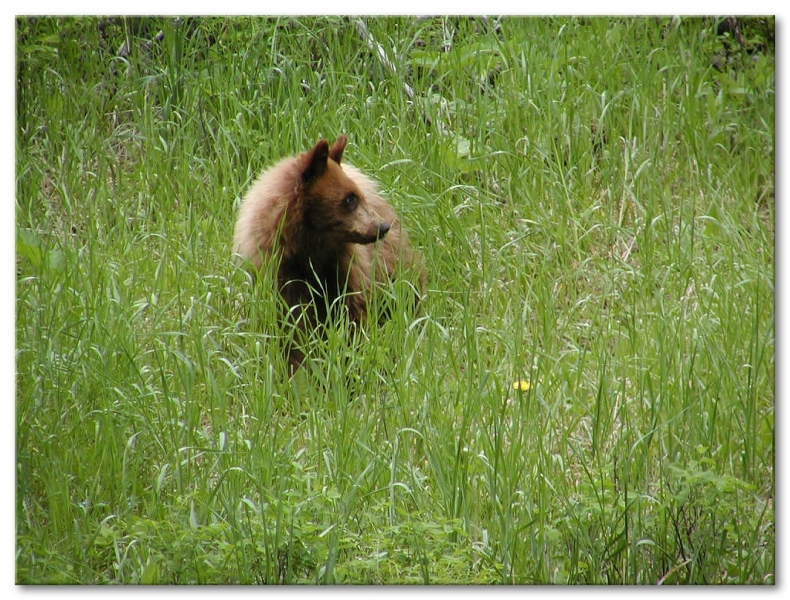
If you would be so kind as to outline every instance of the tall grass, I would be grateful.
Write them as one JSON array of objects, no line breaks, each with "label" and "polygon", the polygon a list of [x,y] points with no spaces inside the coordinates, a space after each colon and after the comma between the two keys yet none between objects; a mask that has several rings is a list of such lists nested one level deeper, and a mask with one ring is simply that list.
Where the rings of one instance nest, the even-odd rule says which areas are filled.
[{"label": "tall grass", "polygon": [[[21,18],[17,20],[16,569],[18,583],[774,583],[774,20],[742,18],[737,36],[714,19],[385,18],[358,20],[335,18]],[[430,289],[418,315],[395,309],[392,320],[352,338],[341,323],[309,342],[310,367],[288,379],[271,273],[256,283],[229,258],[236,205],[254,176],[271,162],[342,133],[350,137],[347,159],[378,177],[430,269]],[[406,281],[393,284],[391,295],[407,297]]]}]

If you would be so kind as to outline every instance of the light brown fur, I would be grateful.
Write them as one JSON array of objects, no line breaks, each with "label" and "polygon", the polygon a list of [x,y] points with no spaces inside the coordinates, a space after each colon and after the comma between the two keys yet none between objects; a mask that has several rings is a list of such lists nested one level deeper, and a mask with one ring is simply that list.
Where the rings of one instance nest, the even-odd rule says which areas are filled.
[{"label": "light brown fur", "polygon": [[[290,308],[289,315],[297,318],[305,311],[308,324],[314,327],[329,317],[327,308],[341,295],[351,320],[359,323],[367,318],[367,303],[376,283],[394,279],[404,267],[416,273],[415,287],[419,295],[424,291],[426,275],[418,257],[410,250],[406,236],[393,209],[380,195],[376,183],[353,166],[340,163],[348,139],[341,135],[331,147],[322,139],[309,151],[281,161],[263,173],[248,191],[241,205],[234,235],[233,250],[241,260],[257,271],[267,264],[275,264],[279,291]],[[294,370],[302,362],[303,354],[291,347],[289,359]],[[301,326],[306,327],[305,319],[300,319]]]}]

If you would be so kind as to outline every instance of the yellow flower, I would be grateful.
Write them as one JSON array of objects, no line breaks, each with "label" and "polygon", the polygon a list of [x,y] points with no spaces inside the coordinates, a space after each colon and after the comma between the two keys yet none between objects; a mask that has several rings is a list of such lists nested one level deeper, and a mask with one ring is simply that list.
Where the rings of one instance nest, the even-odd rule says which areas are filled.
[{"label": "yellow flower", "polygon": [[513,383],[513,386],[512,386],[514,390],[525,391],[529,390],[531,386],[530,385],[529,381],[523,380],[518,380]]}]

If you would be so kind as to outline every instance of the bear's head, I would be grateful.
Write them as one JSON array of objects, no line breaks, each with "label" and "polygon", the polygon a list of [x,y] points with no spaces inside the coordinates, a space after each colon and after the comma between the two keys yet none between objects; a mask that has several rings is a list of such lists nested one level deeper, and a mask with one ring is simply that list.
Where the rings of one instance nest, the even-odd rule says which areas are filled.
[{"label": "bear's head", "polygon": [[309,151],[298,157],[301,175],[296,200],[299,206],[303,226],[307,234],[321,240],[328,246],[335,246],[349,243],[370,244],[382,239],[393,225],[373,211],[359,188],[348,176],[340,165],[347,142],[346,136],[339,136],[331,147],[326,140],[321,140]]}]

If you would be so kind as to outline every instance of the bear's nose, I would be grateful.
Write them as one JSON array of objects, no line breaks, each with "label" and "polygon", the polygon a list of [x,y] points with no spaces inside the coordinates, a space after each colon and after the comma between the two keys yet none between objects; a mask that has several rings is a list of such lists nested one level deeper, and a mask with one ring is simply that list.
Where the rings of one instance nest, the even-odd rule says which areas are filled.
[{"label": "bear's nose", "polygon": [[386,233],[390,230],[391,226],[389,223],[384,222],[378,225],[377,238],[380,239],[384,237]]}]

